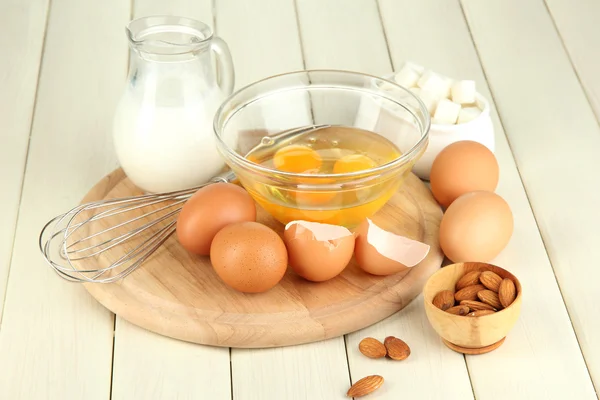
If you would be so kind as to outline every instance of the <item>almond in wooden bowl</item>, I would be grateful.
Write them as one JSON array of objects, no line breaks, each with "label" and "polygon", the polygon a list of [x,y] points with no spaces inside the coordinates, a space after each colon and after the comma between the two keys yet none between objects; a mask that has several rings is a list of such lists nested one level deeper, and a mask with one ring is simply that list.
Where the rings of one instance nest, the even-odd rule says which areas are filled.
[{"label": "almond in wooden bowl", "polygon": [[[519,316],[522,302],[522,290],[520,282],[514,275],[502,268],[491,264],[476,262],[455,263],[442,268],[429,278],[423,290],[425,308],[428,319],[433,328],[442,338],[445,344],[453,350],[468,354],[480,354],[491,351],[500,346],[508,333],[514,326]],[[509,306],[491,314],[469,317],[444,311],[434,305],[433,300],[438,293],[445,290],[455,291],[456,285],[460,278],[470,271],[492,271],[503,279],[509,279],[514,283],[516,297]]]}]

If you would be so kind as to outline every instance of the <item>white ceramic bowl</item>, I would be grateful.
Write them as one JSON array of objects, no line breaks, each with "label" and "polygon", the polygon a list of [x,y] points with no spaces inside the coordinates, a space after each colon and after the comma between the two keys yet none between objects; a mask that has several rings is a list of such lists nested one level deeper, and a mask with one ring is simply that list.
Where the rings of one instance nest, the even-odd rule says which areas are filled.
[{"label": "white ceramic bowl", "polygon": [[[477,105],[482,111],[478,117],[466,123],[453,125],[431,124],[429,134],[429,144],[424,154],[416,163],[413,168],[413,172],[422,179],[429,180],[430,169],[435,158],[448,145],[457,141],[470,140],[481,143],[493,152],[495,151],[495,139],[494,130],[490,115],[490,105],[486,98],[477,92],[476,99]],[[390,124],[390,119],[397,118],[380,107],[375,107],[363,101],[360,106],[359,119],[356,126],[366,129],[377,129],[385,131],[387,125],[398,127],[397,120]],[[395,85],[393,81],[393,74],[382,77]]]}]

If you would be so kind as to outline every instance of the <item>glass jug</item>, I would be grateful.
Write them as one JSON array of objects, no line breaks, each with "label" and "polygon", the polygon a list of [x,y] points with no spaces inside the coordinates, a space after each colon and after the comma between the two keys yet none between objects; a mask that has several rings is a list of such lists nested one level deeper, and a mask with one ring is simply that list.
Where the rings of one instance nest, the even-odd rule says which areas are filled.
[{"label": "glass jug", "polygon": [[[118,160],[130,180],[143,191],[156,193],[184,189],[200,185],[219,173],[225,165],[216,148],[213,130],[213,116],[223,100],[232,92],[234,84],[233,63],[227,46],[223,40],[214,36],[210,27],[201,22],[185,18],[168,16],[155,16],[137,19],[130,22],[126,29],[130,50],[130,62],[127,83],[116,110],[113,122],[113,138]],[[220,85],[213,69],[214,53],[218,58]]]}]

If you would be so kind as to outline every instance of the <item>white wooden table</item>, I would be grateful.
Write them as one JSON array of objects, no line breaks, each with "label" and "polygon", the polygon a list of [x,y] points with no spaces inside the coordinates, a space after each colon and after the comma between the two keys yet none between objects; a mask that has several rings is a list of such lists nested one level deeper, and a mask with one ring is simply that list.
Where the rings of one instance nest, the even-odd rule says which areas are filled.
[{"label": "white wooden table", "polygon": [[[600,223],[598,182],[600,141],[600,0],[217,0],[132,0],[1,0],[0,9],[0,179],[2,183],[0,233],[0,399],[126,399],[267,399],[343,399],[350,383],[370,374],[382,374],[387,381],[372,399],[595,399],[600,383]],[[493,262],[516,273],[525,288],[522,316],[502,347],[490,354],[466,357],[448,350],[427,323],[421,298],[383,322],[345,337],[294,347],[254,350],[215,348],[175,341],[140,329],[106,311],[80,286],[62,281],[45,264],[37,249],[37,235],[43,223],[51,216],[73,206],[96,181],[117,166],[109,134],[112,115],[126,75],[128,55],[124,27],[130,18],[153,14],[182,14],[211,24],[230,47],[235,60],[237,87],[273,74],[306,68],[341,68],[382,75],[409,59],[452,77],[475,79],[481,92],[493,101],[501,175],[498,191],[511,205],[515,219],[515,233],[508,247]],[[398,335],[412,346],[412,356],[404,362],[370,360],[358,353],[357,343],[366,336],[382,337]]]}]

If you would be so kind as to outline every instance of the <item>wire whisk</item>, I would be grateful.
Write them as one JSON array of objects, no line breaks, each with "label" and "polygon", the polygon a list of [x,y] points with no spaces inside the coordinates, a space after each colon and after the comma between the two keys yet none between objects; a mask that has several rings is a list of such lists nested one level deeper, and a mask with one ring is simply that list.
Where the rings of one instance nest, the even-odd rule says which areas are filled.
[{"label": "wire whisk", "polygon": [[[71,282],[110,283],[123,279],[134,271],[159,249],[176,230],[177,217],[185,203],[197,190],[208,185],[220,182],[229,183],[236,179],[235,174],[231,171],[202,185],[189,189],[171,192],[118,198],[96,201],[80,205],[50,220],[43,228],[39,237],[39,248],[46,261],[60,277]],[[279,146],[301,136],[331,125],[314,125],[285,131],[273,136],[263,138],[259,144],[251,149],[248,154],[273,146]]]}]

